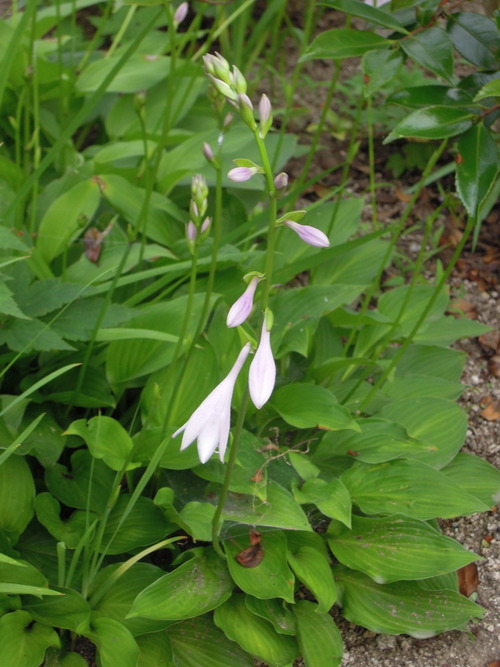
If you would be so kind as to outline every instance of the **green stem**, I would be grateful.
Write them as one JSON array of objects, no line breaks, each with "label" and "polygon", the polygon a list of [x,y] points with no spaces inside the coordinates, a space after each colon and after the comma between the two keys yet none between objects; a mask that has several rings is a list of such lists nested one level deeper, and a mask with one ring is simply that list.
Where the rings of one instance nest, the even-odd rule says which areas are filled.
[{"label": "green stem", "polygon": [[215,512],[212,521],[212,539],[213,547],[216,552],[221,558],[225,559],[226,557],[219,543],[219,537],[221,525],[220,521],[229,490],[232,472],[236,459],[237,450],[247,410],[249,398],[248,390],[246,388],[243,398],[235,427],[233,441],[230,449],[230,453],[226,468],[224,480]]},{"label": "green stem", "polygon": [[375,170],[374,147],[373,125],[372,104],[372,99],[371,95],[367,95],[366,99],[367,109],[368,139],[369,176],[369,181],[372,217],[372,222],[374,231],[377,231],[378,227],[377,212],[377,205],[375,181]]}]

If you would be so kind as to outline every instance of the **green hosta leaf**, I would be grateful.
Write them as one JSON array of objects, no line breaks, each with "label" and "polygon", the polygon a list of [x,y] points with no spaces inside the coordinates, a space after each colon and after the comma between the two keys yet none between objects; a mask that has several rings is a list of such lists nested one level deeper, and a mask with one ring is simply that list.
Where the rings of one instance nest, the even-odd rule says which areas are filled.
[{"label": "green hosta leaf", "polygon": [[276,599],[259,599],[255,597],[247,595],[245,601],[247,608],[255,615],[265,619],[271,623],[277,633],[294,636],[296,633],[295,619],[293,613],[286,603],[282,600]]},{"label": "green hosta leaf", "polygon": [[40,588],[45,588],[47,585],[47,580],[40,570],[39,570],[31,564],[16,560],[14,564],[6,562],[0,562],[0,582],[7,584],[7,583],[18,584]]},{"label": "green hosta leaf", "polygon": [[99,203],[100,197],[100,192],[97,179],[93,178],[80,182],[62,194],[51,204],[40,223],[37,237],[36,250],[47,263],[57,256],[75,236],[79,235],[92,219]]},{"label": "green hosta leaf", "polygon": [[103,537],[103,545],[107,545],[110,540],[113,540],[107,550],[107,554],[120,554],[134,549],[138,547],[156,543],[177,529],[167,521],[161,511],[149,498],[142,496],[138,497],[133,507],[127,514],[126,518],[122,520],[123,516],[130,501],[130,496],[125,494],[120,496],[110,513],[107,521]]},{"label": "green hosta leaf", "polygon": [[75,652],[59,651],[49,648],[45,657],[44,667],[87,667],[88,663],[81,655]]},{"label": "green hosta leaf", "polygon": [[110,618],[93,618],[89,627],[80,629],[80,633],[89,638],[98,648],[99,661],[102,667],[116,667],[118,664],[121,667],[136,667],[139,655],[139,649],[135,640],[129,631],[117,620]]},{"label": "green hosta leaf", "polygon": [[[167,57],[158,55],[132,54],[108,86],[105,92],[134,93],[138,91],[147,90],[167,77],[170,66],[170,61]],[[77,90],[81,92],[93,92],[97,90],[103,81],[110,73],[117,64],[121,57],[117,55],[103,58],[89,64],[78,77],[76,84]]]},{"label": "green hosta leaf", "polygon": [[328,529],[328,543],[335,557],[344,565],[367,574],[378,583],[386,583],[403,580],[423,579],[454,571],[479,558],[476,555],[466,550],[456,541],[442,535],[428,524],[422,521],[396,515],[379,519],[356,516],[352,516],[352,530],[349,530],[339,522],[332,522]]},{"label": "green hosta leaf", "polygon": [[34,503],[35,487],[31,471],[25,458],[13,455],[0,465],[0,529],[10,532],[19,534],[23,532],[33,516],[34,512]]},{"label": "green hosta leaf", "polygon": [[[450,382],[434,376],[418,375],[406,375],[402,377],[396,377],[384,385],[383,393],[394,400],[413,398],[432,397],[451,400],[453,401],[460,397],[464,390],[464,386],[459,383]],[[412,456],[411,452],[408,456]]]},{"label": "green hosta leaf", "polygon": [[425,590],[449,590],[459,592],[458,577],[456,572],[451,572],[446,574],[418,581],[419,586]]},{"label": "green hosta leaf", "polygon": [[426,447],[419,450],[415,448],[411,457],[440,469],[454,458],[464,443],[467,429],[467,418],[465,413],[456,403],[437,398],[418,397],[396,400],[386,405],[378,414],[381,417],[398,423],[405,428],[409,436],[421,442]]},{"label": "green hosta leaf", "polygon": [[402,460],[373,465],[357,462],[340,477],[351,495],[353,502],[366,514],[390,514],[399,513],[409,517],[425,520],[439,517],[444,518],[470,514],[487,510],[488,506],[464,491],[455,483],[439,471],[419,461],[411,460]]},{"label": "green hosta leaf", "polygon": [[91,362],[86,370],[84,377],[78,392],[75,390],[78,385],[78,379],[80,372],[80,367],[71,370],[66,374],[55,380],[50,386],[51,392],[46,394],[47,400],[67,405],[90,408],[95,408],[116,407],[116,400],[111,391],[102,366],[94,366]]},{"label": "green hosta leaf", "polygon": [[457,160],[456,173],[456,183],[457,191],[469,215],[476,217],[481,203],[489,192],[498,170],[498,149],[490,131],[486,129],[482,123],[477,123],[460,137],[458,144],[458,154],[461,158]]},{"label": "green hosta leaf", "polygon": [[171,572],[157,580],[138,595],[128,616],[128,618],[138,616],[154,619],[179,620],[189,618],[203,614],[217,607],[230,597],[233,585],[226,567],[222,560],[208,549],[204,555],[199,555],[184,563]]},{"label": "green hosta leaf", "polygon": [[[367,95],[373,95],[373,93],[383,88],[390,81],[396,77],[402,65],[402,58],[400,53],[396,51],[384,50],[374,51],[364,54],[362,61],[362,67],[365,78],[365,87]],[[370,7],[363,4],[362,7]]]},{"label": "green hosta leaf", "polygon": [[337,519],[349,527],[351,518],[351,500],[348,492],[344,485],[338,478],[334,478],[328,482],[322,479],[314,478],[315,479],[306,480],[300,489],[294,487],[294,495],[296,500],[301,504],[315,504],[322,513],[331,518]]},{"label": "green hosta leaf", "polygon": [[173,667],[173,654],[169,638],[167,633],[154,632],[156,633],[146,634],[136,638],[136,642],[140,651],[139,660],[136,667],[151,667],[154,665],[162,665],[162,667]]},{"label": "green hosta leaf", "polygon": [[60,643],[59,637],[54,629],[33,621],[32,616],[24,610],[20,610],[3,615],[0,619],[0,664],[21,667],[39,667],[43,662],[46,649],[52,646],[59,647]]},{"label": "green hosta leaf", "polygon": [[432,106],[462,107],[472,104],[472,97],[463,89],[442,85],[430,85],[415,86],[393,93],[386,102],[412,108],[420,108]]},{"label": "green hosta leaf", "polygon": [[90,607],[87,601],[76,591],[71,589],[58,587],[56,592],[60,592],[57,598],[44,599],[35,601],[24,601],[23,608],[27,610],[35,620],[50,626],[76,631],[78,626],[88,620],[90,616]]},{"label": "green hosta leaf", "polygon": [[468,453],[460,452],[442,471],[445,475],[471,495],[479,499],[488,506],[492,506],[500,502],[500,471],[486,461],[478,457]]},{"label": "green hosta leaf", "polygon": [[341,603],[344,616],[350,621],[378,633],[395,634],[406,634],[418,638],[428,638],[444,631],[462,627],[471,618],[481,618],[484,612],[481,608],[463,596],[451,590],[437,591],[423,590],[417,582],[400,582],[382,585],[376,583],[364,574],[340,566],[333,569],[341,594]]},{"label": "green hosta leaf", "polygon": [[297,637],[301,653],[307,667],[340,667],[343,653],[343,646],[342,637],[332,617],[327,613],[321,612],[314,603],[304,600],[299,600],[293,608],[298,630]]},{"label": "green hosta leaf", "polygon": [[43,492],[35,497],[35,508],[38,521],[59,541],[64,542],[67,547],[71,549],[75,549],[84,534],[89,524],[95,517],[84,512],[80,511],[74,512],[69,518],[64,521],[60,518],[61,509],[60,504],[49,492]]},{"label": "green hosta leaf", "polygon": [[311,428],[318,427],[326,429],[335,430],[350,428],[357,430],[357,424],[352,419],[348,410],[339,405],[334,395],[328,390],[319,385],[305,384],[292,384],[286,385],[277,390],[272,396],[271,403],[283,419],[289,424],[298,428]]},{"label": "green hosta leaf", "polygon": [[[405,285],[385,292],[379,299],[379,311],[393,322],[399,317],[398,329],[396,331],[396,336],[408,336],[411,332],[427,307],[429,300],[434,295],[435,287],[428,285],[411,286]],[[446,292],[442,290],[432,307],[423,326],[428,322],[432,322],[444,312],[449,302],[449,298]]]},{"label": "green hosta leaf", "polygon": [[450,14],[447,29],[451,39],[456,49],[465,59],[483,69],[495,71],[498,67],[498,50],[500,46],[500,39],[497,26],[491,19],[477,13],[467,12]]},{"label": "green hosta leaf", "polygon": [[285,667],[298,656],[299,650],[294,638],[286,635],[276,633],[272,625],[265,620],[251,613],[245,603],[245,596],[236,593],[232,598],[216,609],[214,619],[217,626],[221,628],[226,636],[237,643],[247,652],[258,657],[276,667]]},{"label": "green hosta leaf", "polygon": [[330,565],[330,558],[322,538],[316,533],[298,532],[294,533],[288,532],[287,537],[288,549],[287,558],[290,566],[297,577],[312,593],[318,601],[318,610],[322,612],[328,612],[336,601],[337,595],[336,585]]},{"label": "green hosta leaf", "polygon": [[328,6],[347,14],[363,19],[368,22],[399,32],[406,33],[407,31],[403,25],[393,16],[389,13],[385,11],[369,5],[361,4],[356,0],[322,0],[320,4]]},{"label": "green hosta leaf", "polygon": [[[319,465],[321,461],[325,461],[337,456],[350,456],[367,463],[379,463],[399,458],[414,458],[418,454],[433,449],[433,447],[409,436],[407,432],[403,427],[388,420],[373,417],[358,420],[358,424],[362,430],[361,434],[348,431],[332,434],[325,434],[314,454],[313,459]],[[331,518],[341,518],[337,516]]]},{"label": "green hosta leaf", "polygon": [[399,122],[386,138],[383,143],[388,143],[396,139],[405,137],[430,140],[435,139],[441,139],[461,134],[471,127],[473,118],[473,114],[465,110],[444,106],[435,106],[417,110],[409,114],[406,118]]},{"label": "green hosta leaf", "polygon": [[342,59],[348,57],[354,57],[361,56],[365,53],[377,49],[384,49],[390,46],[391,42],[373,32],[368,32],[352,29],[342,28],[324,31],[317,36],[309,46],[299,60],[299,62],[303,62],[314,59]]},{"label": "green hosta leaf", "polygon": [[433,26],[423,31],[407,36],[399,41],[400,46],[407,55],[423,67],[427,68],[435,74],[449,81],[452,79],[453,71],[453,45],[447,33],[441,27]]},{"label": "green hosta leaf", "polygon": [[287,545],[285,533],[281,531],[267,532],[262,532],[261,539],[258,549],[257,561],[262,557],[256,566],[244,566],[235,558],[242,552],[251,548],[248,532],[242,532],[241,527],[237,526],[230,531],[224,544],[224,548],[227,556],[227,564],[232,578],[237,586],[245,592],[260,599],[281,598],[293,604],[294,598],[294,577],[287,564]]},{"label": "green hosta leaf", "polygon": [[463,352],[456,350],[433,346],[411,344],[406,350],[398,362],[396,368],[396,377],[403,377],[410,375],[422,375],[436,377],[451,382],[459,382],[461,377],[465,360],[465,356]]},{"label": "green hosta leaf", "polygon": [[[240,648],[238,644],[228,639],[214,624],[209,616],[201,616],[178,623],[168,629],[167,634],[170,639],[175,659],[175,665],[182,665],[182,667],[237,667],[252,667],[253,662],[250,656]],[[150,663],[144,667],[151,667]]]},{"label": "green hosta leaf", "polygon": [[269,481],[267,488],[267,497],[265,502],[260,502],[257,497],[239,494],[229,494],[223,512],[223,518],[229,521],[235,521],[248,524],[280,528],[291,530],[312,530],[308,520],[300,506],[289,492],[274,481]]},{"label": "green hosta leaf", "polygon": [[133,448],[133,443],[131,438],[119,422],[112,418],[100,415],[92,418],[88,422],[84,419],[74,421],[65,432],[68,435],[77,435],[84,439],[93,457],[104,460],[107,465],[114,470],[119,471],[125,466],[130,470],[138,465],[130,461]]},{"label": "green hosta leaf", "polygon": [[107,467],[102,461],[95,459],[85,450],[77,450],[71,457],[71,470],[65,466],[57,464],[45,470],[45,482],[50,492],[63,504],[70,507],[80,509],[88,509],[101,513],[106,506],[115,476],[114,472]]},{"label": "green hosta leaf", "polygon": [[[120,576],[96,603],[93,603],[93,618],[101,617],[114,619],[121,622],[134,636],[151,632],[156,632],[163,629],[169,625],[169,621],[140,618],[126,618],[132,607],[135,598],[145,589],[164,575],[164,571],[158,567],[148,563],[136,563]],[[92,593],[99,595],[101,587],[106,585],[109,578],[122,563],[109,566],[102,570],[94,581]]]}]

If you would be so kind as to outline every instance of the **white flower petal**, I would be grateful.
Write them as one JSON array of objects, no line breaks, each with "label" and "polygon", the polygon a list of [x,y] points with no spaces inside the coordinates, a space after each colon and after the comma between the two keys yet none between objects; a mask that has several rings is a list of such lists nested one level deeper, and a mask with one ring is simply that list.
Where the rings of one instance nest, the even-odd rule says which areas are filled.
[{"label": "white flower petal", "polygon": [[266,328],[266,324],[264,319],[259,345],[249,369],[249,391],[253,403],[259,410],[268,401],[274,388],[276,376],[276,366],[274,360],[270,343],[270,333]]}]

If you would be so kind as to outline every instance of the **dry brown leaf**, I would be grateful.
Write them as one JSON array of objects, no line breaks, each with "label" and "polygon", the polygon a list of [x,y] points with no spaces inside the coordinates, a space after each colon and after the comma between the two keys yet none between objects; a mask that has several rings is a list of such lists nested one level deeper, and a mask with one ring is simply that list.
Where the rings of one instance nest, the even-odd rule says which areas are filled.
[{"label": "dry brown leaf", "polygon": [[258,469],[254,475],[254,476],[251,477],[251,481],[255,483],[258,483],[262,481],[263,479],[263,474],[262,469]]},{"label": "dry brown leaf", "polygon": [[490,397],[486,397],[486,399],[482,399],[479,406],[483,408],[480,413],[480,416],[489,421],[494,421],[500,418],[500,400],[494,400]]},{"label": "dry brown leaf", "polygon": [[397,188],[396,191],[396,195],[399,201],[406,203],[410,201],[411,201],[412,196],[410,193],[404,192],[401,189]]},{"label": "dry brown leaf", "polygon": [[500,667],[500,660],[494,660],[496,661],[489,662],[487,665],[487,667]]},{"label": "dry brown leaf", "polygon": [[457,571],[458,576],[459,588],[460,593],[465,596],[468,597],[477,590],[478,580],[478,571],[475,563],[469,563],[469,564],[461,568]]},{"label": "dry brown leaf", "polygon": [[251,568],[258,566],[264,557],[264,551],[261,544],[261,534],[250,528],[249,535],[251,546],[238,553],[235,557],[242,567]]},{"label": "dry brown leaf", "polygon": [[500,350],[500,336],[499,332],[494,331],[490,331],[478,337],[479,342],[485,351],[489,352],[493,351],[498,353]]},{"label": "dry brown leaf", "polygon": [[495,355],[488,360],[488,369],[491,374],[495,377],[500,378],[500,355]]},{"label": "dry brown leaf", "polygon": [[458,298],[452,302],[449,309],[449,312],[456,317],[460,317],[462,313],[464,315],[470,319],[477,319],[477,312],[474,305],[470,302],[462,298]]}]

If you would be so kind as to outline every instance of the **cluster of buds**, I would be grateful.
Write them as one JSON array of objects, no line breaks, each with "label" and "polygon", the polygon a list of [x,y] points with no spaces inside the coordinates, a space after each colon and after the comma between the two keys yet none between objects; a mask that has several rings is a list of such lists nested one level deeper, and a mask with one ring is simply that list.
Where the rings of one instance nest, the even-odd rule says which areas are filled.
[{"label": "cluster of buds", "polygon": [[206,215],[208,203],[208,189],[204,176],[197,174],[192,178],[191,189],[191,198],[189,206],[190,219],[186,226],[186,236],[191,253],[192,253],[197,242],[206,238],[211,222],[211,218]]},{"label": "cluster of buds", "polygon": [[[225,58],[216,52],[216,55],[208,54],[203,57],[205,71],[216,92],[237,109],[246,125],[255,133],[257,126],[254,116],[254,110],[252,102],[247,94],[247,83],[245,78],[238,68],[233,65],[232,69]],[[259,102],[259,136],[264,139],[272,124],[272,110],[270,101],[264,93]]]}]

